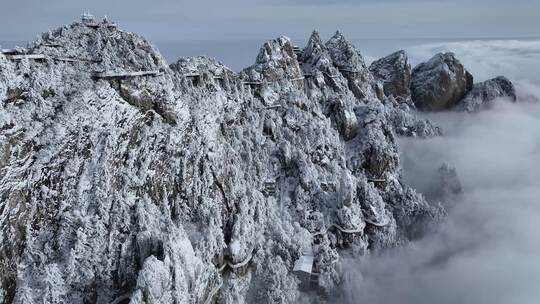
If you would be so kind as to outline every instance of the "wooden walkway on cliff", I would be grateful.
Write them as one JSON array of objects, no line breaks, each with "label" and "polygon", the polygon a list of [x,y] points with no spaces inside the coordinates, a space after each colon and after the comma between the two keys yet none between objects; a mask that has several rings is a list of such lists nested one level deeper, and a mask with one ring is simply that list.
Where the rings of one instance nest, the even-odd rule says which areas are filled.
[{"label": "wooden walkway on cliff", "polygon": [[155,70],[151,70],[149,71],[127,72],[95,72],[93,73],[93,77],[97,79],[123,79],[136,77],[151,76],[157,76],[161,74],[160,71]]},{"label": "wooden walkway on cliff", "polygon": [[94,59],[77,58],[69,57],[64,57],[50,56],[45,54],[41,54],[37,53],[39,54],[5,54],[6,58],[7,58],[14,61],[18,61],[26,59],[29,60],[38,60],[36,61],[50,59],[56,61],[75,63],[79,62],[86,63],[100,63],[101,61],[102,60]]},{"label": "wooden walkway on cliff", "polygon": [[21,54],[19,55],[6,55],[7,58],[13,60],[17,61],[25,59],[34,60],[44,60],[48,58],[45,55],[41,54]]},{"label": "wooden walkway on cliff", "polygon": [[18,61],[26,59],[29,60],[37,60],[37,61],[49,59],[56,61],[75,63],[77,62],[90,63],[99,63],[103,61],[100,59],[94,59],[71,57],[66,57],[56,56],[48,54],[36,53],[31,53],[25,49],[2,49],[0,52],[6,56],[9,60]]}]

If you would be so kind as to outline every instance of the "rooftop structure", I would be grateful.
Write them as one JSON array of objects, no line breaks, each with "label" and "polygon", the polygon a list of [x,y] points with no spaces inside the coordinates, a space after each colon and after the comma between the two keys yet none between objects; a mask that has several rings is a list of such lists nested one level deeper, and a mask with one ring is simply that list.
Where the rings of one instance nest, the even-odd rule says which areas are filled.
[{"label": "rooftop structure", "polygon": [[109,21],[108,17],[105,15],[103,19],[102,25],[103,25],[110,28],[115,28],[117,27],[116,23],[115,23],[111,21]]},{"label": "rooftop structure", "polygon": [[293,273],[297,275],[297,276],[301,281],[303,288],[309,288],[311,281],[313,268],[314,258],[313,254],[307,254],[300,256],[298,260],[294,263]]},{"label": "rooftop structure", "polygon": [[298,273],[306,273],[311,274],[313,265],[314,257],[313,255],[303,255],[296,261],[293,270],[293,272]]},{"label": "rooftop structure", "polygon": [[96,24],[95,19],[95,17],[91,14],[86,12],[82,14],[81,19],[82,22],[87,25],[92,25]]},{"label": "rooftop structure", "polygon": [[82,14],[81,19],[82,23],[88,27],[97,28],[101,26],[102,26],[110,28],[116,28],[117,26],[115,22],[109,21],[108,17],[104,16],[102,23],[97,24],[95,17],[91,14],[86,12]]}]

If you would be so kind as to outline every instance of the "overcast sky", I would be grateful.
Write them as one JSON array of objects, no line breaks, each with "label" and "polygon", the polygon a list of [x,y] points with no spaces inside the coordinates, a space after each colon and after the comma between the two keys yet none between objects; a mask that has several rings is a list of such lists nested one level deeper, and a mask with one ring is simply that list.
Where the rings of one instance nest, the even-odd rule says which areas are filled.
[{"label": "overcast sky", "polygon": [[534,0],[393,0],[251,0],[194,0],[190,1],[178,0],[151,1],[147,0],[101,0],[85,1],[63,0],[2,0],[2,8],[0,12],[0,40],[31,40],[42,32],[73,21],[85,10],[99,16],[106,14],[127,30],[137,32],[156,42],[167,40],[267,39],[282,35],[287,35],[294,38],[305,37],[315,28],[327,35],[339,28],[352,38],[465,38],[538,36],[540,25],[540,0]]}]

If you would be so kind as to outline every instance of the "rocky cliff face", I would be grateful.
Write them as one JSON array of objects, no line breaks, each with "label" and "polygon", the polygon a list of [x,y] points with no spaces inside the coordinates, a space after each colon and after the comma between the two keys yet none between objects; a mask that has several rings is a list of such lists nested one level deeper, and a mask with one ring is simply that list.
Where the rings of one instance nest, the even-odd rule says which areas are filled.
[{"label": "rocky cliff face", "polygon": [[[441,208],[430,206],[423,197],[402,182],[395,135],[434,136],[441,132],[429,122],[417,119],[410,103],[397,101],[370,72],[358,51],[339,32],[325,44],[315,32],[299,55],[285,36],[268,42],[261,48],[254,65],[237,74],[209,57],[182,58],[168,67],[159,52],[141,37],[110,26],[75,23],[43,35],[26,53],[44,55],[33,58],[0,54],[0,259],[0,303],[293,303],[324,299],[340,282],[340,257],[346,253],[359,255],[407,242],[445,214]],[[305,283],[292,269],[301,256],[314,257],[310,279]]]},{"label": "rocky cliff face", "polygon": [[516,103],[517,98],[514,85],[510,80],[503,76],[498,76],[498,77],[479,83],[475,84],[469,94],[455,107],[459,110],[470,112],[475,112],[490,106],[493,101],[498,98],[506,98]]},{"label": "rocky cliff face", "polygon": [[408,58],[405,52],[401,50],[373,62],[369,68],[374,77],[382,83],[384,88],[384,93],[388,96],[392,96],[403,99],[410,99],[411,95],[410,87],[411,81],[411,67],[408,61]]},{"label": "rocky cliff face", "polygon": [[370,68],[376,77],[384,84],[387,94],[403,100],[410,96],[417,109],[424,111],[439,111],[452,110],[474,112],[484,109],[489,108],[495,99],[506,98],[516,103],[517,99],[514,84],[504,76],[499,76],[480,83],[473,84],[473,78],[453,53],[437,54],[427,62],[420,64],[413,69],[410,84],[410,94],[408,95],[403,88],[407,87],[406,82],[409,71],[406,67],[406,60],[400,59],[404,56],[400,51],[372,63]]},{"label": "rocky cliff face", "polygon": [[473,86],[473,77],[465,68],[461,62],[457,59],[453,53],[439,53],[428,61],[420,64],[413,69],[412,73],[411,88],[412,100],[419,109],[430,111],[438,111],[450,109],[460,102],[471,90]]}]

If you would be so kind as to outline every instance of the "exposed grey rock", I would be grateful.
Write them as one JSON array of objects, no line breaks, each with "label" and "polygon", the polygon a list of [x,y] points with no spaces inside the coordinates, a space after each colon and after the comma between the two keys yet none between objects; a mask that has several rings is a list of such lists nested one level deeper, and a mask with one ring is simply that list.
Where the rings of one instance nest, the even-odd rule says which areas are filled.
[{"label": "exposed grey rock", "polygon": [[243,71],[248,75],[250,81],[260,81],[264,80],[270,83],[283,81],[284,82],[298,79],[303,76],[291,43],[289,38],[285,37],[280,37],[280,38],[266,42],[258,54],[255,65]]},{"label": "exposed grey rock", "polygon": [[408,102],[403,102],[403,99],[397,100],[392,96],[389,96],[385,101],[387,116],[397,134],[401,136],[412,137],[432,137],[442,135],[442,130],[432,122],[430,120],[419,118],[413,105]]},{"label": "exposed grey rock", "polygon": [[346,141],[356,137],[358,125],[357,118],[354,109],[358,106],[358,101],[348,88],[348,80],[340,74],[339,70],[335,65],[326,46],[323,44],[318,32],[314,31],[302,53],[300,64],[305,76],[308,96],[313,100],[318,101],[321,105],[326,116],[330,117]]},{"label": "exposed grey rock", "polygon": [[[416,225],[438,220],[443,211],[430,205],[412,189],[402,183],[393,117],[405,125],[416,124],[408,109],[397,109],[392,102],[382,103],[373,92],[374,79],[339,35],[326,46],[313,34],[299,63],[286,36],[265,43],[254,65],[237,74],[215,60],[205,57],[183,58],[168,67],[157,50],[142,38],[107,25],[92,27],[77,23],[44,35],[29,52],[45,54],[47,59],[14,61],[0,54],[0,99],[4,101],[0,105],[0,294],[6,302],[21,303],[149,303],[293,303],[301,300],[324,301],[315,293],[300,291],[291,267],[305,251],[315,255],[314,271],[320,274],[314,285],[322,294],[331,292],[340,281],[340,258],[344,248],[360,255],[400,244],[419,234]],[[346,76],[338,70],[350,64],[367,73],[364,77]],[[125,76],[100,78],[94,72],[113,72]],[[158,71],[145,76],[128,76],[138,71]],[[352,91],[356,85],[362,95]]]},{"label": "exposed grey rock", "polygon": [[326,46],[334,64],[347,80],[349,89],[352,91],[356,98],[365,102],[374,98],[378,98],[381,99],[379,94],[377,94],[377,84],[374,80],[373,76],[369,71],[362,56],[355,46],[346,39],[340,31],[337,31],[333,37],[326,43]]},{"label": "exposed grey rock", "polygon": [[430,122],[417,118],[412,107],[404,106],[399,106],[395,99],[386,102],[384,95],[377,93],[378,84],[367,68],[363,58],[351,43],[338,31],[324,46],[319,34],[316,30],[311,36],[300,57],[300,64],[306,78],[307,93],[309,98],[317,101],[323,105],[323,110],[327,116],[331,117],[346,140],[350,140],[356,135],[355,128],[355,117],[350,112],[351,107],[358,110],[358,101],[364,103],[377,99],[382,100],[388,105],[386,113],[395,130],[399,135],[428,137],[440,134],[440,130]]},{"label": "exposed grey rock", "polygon": [[418,109],[426,111],[436,111],[447,110],[453,107],[465,97],[472,88],[473,84],[473,77],[463,66],[453,53],[438,53],[427,62],[420,64],[413,69],[412,73],[411,88],[412,100]]},{"label": "exposed grey rock", "polygon": [[455,107],[458,109],[470,112],[474,112],[490,106],[493,101],[498,98],[506,98],[514,102],[517,100],[515,88],[512,82],[504,76],[500,76],[474,85],[472,91]]},{"label": "exposed grey rock", "polygon": [[334,109],[335,113],[334,114],[334,119],[337,121],[340,132],[345,140],[351,140],[357,135],[358,123],[356,115],[351,104],[344,103],[342,100],[338,100],[335,104],[336,109]]},{"label": "exposed grey rock", "polygon": [[411,78],[411,67],[408,61],[408,58],[405,51],[401,50],[375,61],[370,65],[369,69],[377,81],[383,82],[384,92],[386,96],[393,96],[405,100],[409,99],[411,96],[410,88]]},{"label": "exposed grey rock", "polygon": [[334,65],[326,47],[323,43],[319,33],[315,30],[311,35],[306,46],[303,51],[300,59],[304,72],[309,75],[314,69],[316,69],[327,73],[331,76],[337,75],[338,71]]},{"label": "exposed grey rock", "polygon": [[397,51],[372,63],[370,67],[370,71],[373,75],[375,80],[383,84],[385,96],[383,102],[386,106],[387,117],[393,126],[395,133],[401,136],[422,137],[430,137],[437,136],[442,134],[442,130],[430,121],[425,119],[418,118],[415,109],[416,109],[411,99],[410,85],[411,79],[411,68],[408,62],[408,57],[404,51]]}]

